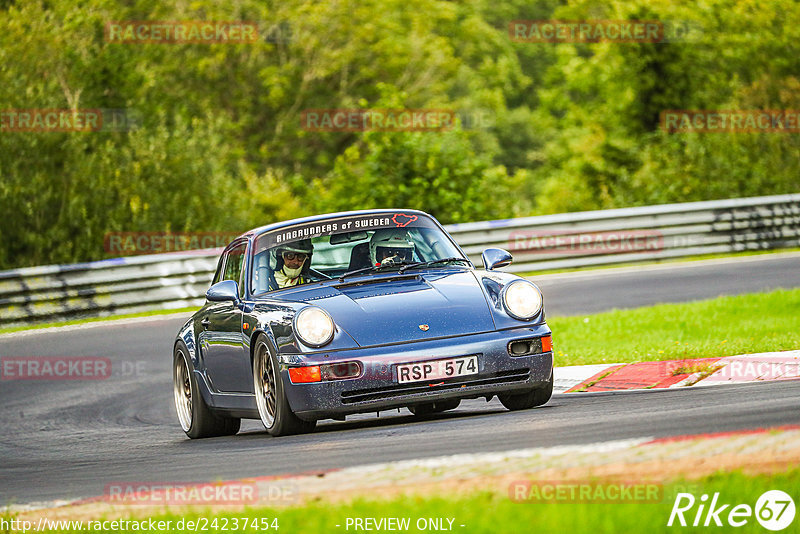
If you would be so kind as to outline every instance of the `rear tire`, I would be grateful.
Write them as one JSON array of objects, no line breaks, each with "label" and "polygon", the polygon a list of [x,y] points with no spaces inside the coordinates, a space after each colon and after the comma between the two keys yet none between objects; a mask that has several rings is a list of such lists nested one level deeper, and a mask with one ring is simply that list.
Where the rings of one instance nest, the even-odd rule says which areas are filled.
[{"label": "rear tire", "polygon": [[552,396],[553,388],[553,377],[552,374],[546,386],[533,389],[527,392],[516,394],[507,394],[497,395],[503,406],[512,411],[532,408],[546,404]]},{"label": "rear tire", "polygon": [[187,436],[194,439],[230,435],[234,435],[239,431],[241,420],[237,418],[227,417],[217,414],[208,407],[202,397],[190,358],[188,358],[188,349],[180,342],[175,348],[173,362],[173,370],[174,400],[178,418],[182,428]]},{"label": "rear tire", "polygon": [[429,403],[414,405],[408,407],[409,411],[416,416],[420,416],[444,412],[444,411],[456,409],[460,405],[461,399],[455,399],[453,400],[442,400]]},{"label": "rear tire", "polygon": [[275,437],[279,436],[311,432],[316,427],[316,421],[306,421],[299,418],[292,412],[284,391],[284,385],[281,379],[276,359],[267,343],[266,338],[262,335],[256,340],[253,363],[254,390],[259,413],[261,420],[269,434]]}]

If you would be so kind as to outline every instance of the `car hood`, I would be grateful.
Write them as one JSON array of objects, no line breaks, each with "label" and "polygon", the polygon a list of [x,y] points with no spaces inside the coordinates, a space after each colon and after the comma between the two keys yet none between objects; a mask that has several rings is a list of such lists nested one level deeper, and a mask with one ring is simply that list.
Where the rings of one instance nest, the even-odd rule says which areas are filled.
[{"label": "car hood", "polygon": [[329,312],[338,326],[345,330],[360,346],[404,342],[492,331],[496,328],[484,293],[473,273],[469,271],[454,270],[387,276],[371,276],[324,287],[310,288],[294,293],[292,299],[319,306]]}]

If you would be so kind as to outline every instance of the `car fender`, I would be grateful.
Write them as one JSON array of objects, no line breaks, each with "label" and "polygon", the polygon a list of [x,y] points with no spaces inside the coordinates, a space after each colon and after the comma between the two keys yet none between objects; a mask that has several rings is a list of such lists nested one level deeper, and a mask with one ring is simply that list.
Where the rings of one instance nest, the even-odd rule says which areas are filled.
[{"label": "car fender", "polygon": [[187,349],[192,362],[193,367],[196,369],[200,366],[199,355],[197,349],[196,338],[193,326],[195,318],[194,314],[180,329],[175,342],[176,346],[179,341],[183,341]]},{"label": "car fender", "polygon": [[175,342],[175,346],[181,342],[186,346],[196,380],[202,397],[205,403],[209,406],[216,406],[215,398],[208,383],[204,370],[204,363],[201,357],[201,353],[198,349],[194,327],[196,317],[195,313],[180,329]]},{"label": "car fender", "polygon": [[264,326],[260,326],[254,330],[252,334],[247,340],[248,345],[246,349],[249,354],[251,369],[253,364],[256,339],[262,335],[266,337],[268,346],[271,353],[276,353],[276,346],[275,337],[269,324]]},{"label": "car fender", "polygon": [[514,281],[519,280],[530,281],[516,275],[499,271],[472,271],[486,295],[488,305],[491,312],[497,329],[499,330],[527,325],[540,324],[545,322],[545,307],[543,298],[541,311],[532,319],[525,321],[514,318],[507,313],[501,299],[501,295],[504,287]]},{"label": "car fender", "polygon": [[280,360],[280,364],[304,364],[302,354],[310,352],[327,351],[358,348],[356,341],[337,323],[333,314],[335,329],[334,338],[326,346],[316,349],[305,346],[296,336],[294,330],[294,318],[297,312],[310,305],[318,305],[325,310],[323,305],[316,303],[285,301],[277,302],[257,302],[249,312],[245,314],[243,318],[252,328],[253,334],[249,336],[249,350],[252,364],[253,350],[252,344],[257,333],[264,333],[268,338]]}]

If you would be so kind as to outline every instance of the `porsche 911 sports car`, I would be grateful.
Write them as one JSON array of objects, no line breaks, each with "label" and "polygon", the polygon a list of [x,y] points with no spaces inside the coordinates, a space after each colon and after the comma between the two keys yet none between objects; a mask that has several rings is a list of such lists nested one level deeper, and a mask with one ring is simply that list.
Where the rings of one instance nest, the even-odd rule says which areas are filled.
[{"label": "porsche 911 sports car", "polygon": [[541,292],[531,281],[495,270],[511,263],[512,255],[501,249],[486,249],[482,255],[485,270],[478,270],[439,223],[427,213],[411,210],[373,210],[324,215],[278,223],[251,230],[231,242],[221,255],[205,304],[179,331],[173,350],[174,399],[180,424],[190,438],[236,434],[242,418],[260,419],[270,434],[275,436],[312,431],[318,420],[405,407],[418,416],[456,408],[462,399],[497,397],[507,409],[518,410],[542,405],[551,398],[553,383],[552,333],[546,323]]}]

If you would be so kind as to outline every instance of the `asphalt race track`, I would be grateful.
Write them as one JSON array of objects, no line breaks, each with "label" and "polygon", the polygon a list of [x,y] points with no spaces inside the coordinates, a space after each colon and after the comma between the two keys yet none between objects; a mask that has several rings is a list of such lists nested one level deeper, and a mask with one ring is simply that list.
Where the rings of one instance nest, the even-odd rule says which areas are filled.
[{"label": "asphalt race track", "polygon": [[[104,486],[112,482],[193,482],[302,472],[360,465],[368,450],[370,463],[462,453],[597,442],[625,438],[656,437],[735,430],[799,423],[800,380],[703,388],[588,394],[556,395],[545,407],[521,412],[508,412],[497,402],[465,401],[457,411],[418,420],[405,410],[348,418],[347,423],[325,421],[310,435],[272,439],[256,421],[247,421],[238,436],[194,441],[186,439],[173,413],[171,379],[171,344],[182,319],[159,319],[131,323],[0,337],[0,356],[94,356],[110,358],[113,372],[109,379],[93,381],[1,381],[0,505],[81,498],[104,494]],[[541,284],[550,315],[578,314],[664,302],[683,301],[783,287],[800,287],[800,254],[676,267],[575,274],[557,278],[543,277]]]}]

